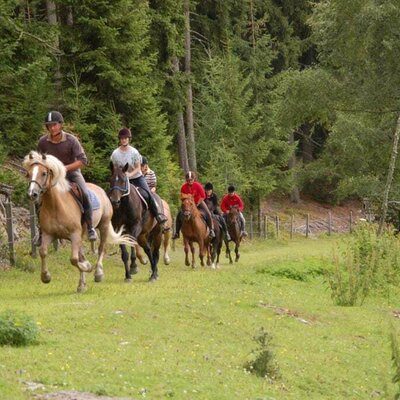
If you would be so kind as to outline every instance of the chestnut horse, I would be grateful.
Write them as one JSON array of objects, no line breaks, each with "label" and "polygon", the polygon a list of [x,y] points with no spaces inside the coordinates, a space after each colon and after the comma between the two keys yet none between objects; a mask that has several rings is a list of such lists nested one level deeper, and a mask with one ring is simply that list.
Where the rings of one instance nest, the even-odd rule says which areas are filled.
[{"label": "chestnut horse", "polygon": [[[163,212],[167,219],[164,225],[163,233],[162,238],[162,245],[164,254],[163,259],[165,265],[169,265],[171,260],[169,255],[171,235],[173,221],[169,205],[165,200],[160,198],[161,202],[162,202]],[[142,252],[140,246],[137,245],[135,249],[136,249],[136,256],[141,260],[142,264],[146,264],[147,260],[143,257]]]},{"label": "chestnut horse", "polygon": [[[199,254],[201,265],[204,266],[204,257],[207,257],[207,265],[211,265],[209,246],[210,242],[209,237],[209,232],[205,222],[193,199],[192,195],[188,194],[181,194],[181,210],[183,214],[183,220],[181,229],[183,237],[185,256],[185,265],[188,266],[192,265],[192,269],[196,267],[195,258],[195,252],[194,243],[197,242],[199,247]],[[190,265],[188,254],[190,249],[192,256],[192,261]]]},{"label": "chestnut horse", "polygon": [[[162,234],[160,226],[155,220],[150,211],[145,206],[136,188],[130,183],[126,173],[128,167],[128,163],[123,167],[119,167],[110,163],[111,172],[109,197],[114,209],[114,214],[112,220],[114,228],[119,228],[124,227],[124,231],[136,239],[138,244],[143,248],[151,264],[151,272],[150,281],[154,281],[158,279],[158,265]],[[123,261],[125,269],[125,282],[131,282],[133,274],[137,273],[136,255],[140,259],[139,253],[137,255],[134,245],[131,249],[131,263],[128,267],[129,255],[125,245],[120,245],[121,251],[121,257]]]},{"label": "chestnut horse", "polygon": [[[54,156],[41,154],[32,151],[24,158],[23,165],[27,172],[29,180],[28,197],[40,205],[39,221],[42,234],[42,239],[39,251],[41,259],[41,279],[43,283],[48,283],[52,280],[47,265],[48,245],[55,239],[67,239],[71,241],[71,264],[78,268],[80,276],[77,292],[83,292],[86,288],[85,272],[92,272],[92,265],[85,259],[82,242],[86,229],[86,223],[81,224],[82,216],[81,209],[70,189],[70,185],[66,178],[66,170],[64,164]],[[115,232],[111,224],[111,220],[113,212],[111,204],[104,190],[93,184],[87,183],[88,190],[92,192],[99,203],[93,211],[93,225],[100,231],[100,238],[95,269],[95,281],[100,282],[104,275],[102,262],[105,252],[106,243],[135,245],[135,241],[130,236]]]},{"label": "chestnut horse", "polygon": [[[231,237],[231,241],[235,242],[235,248],[234,250],[236,255],[235,262],[239,261],[240,256],[239,247],[240,247],[241,237],[240,232],[241,234],[239,216],[239,211],[237,207],[232,207],[226,215],[226,220],[229,233]],[[232,264],[232,259],[230,250],[228,242],[226,245],[226,254]]]}]

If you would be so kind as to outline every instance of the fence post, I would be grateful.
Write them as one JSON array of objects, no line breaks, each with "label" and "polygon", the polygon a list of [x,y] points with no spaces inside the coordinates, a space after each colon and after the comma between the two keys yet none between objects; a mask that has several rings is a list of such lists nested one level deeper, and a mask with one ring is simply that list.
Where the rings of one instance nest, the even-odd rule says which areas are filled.
[{"label": "fence post", "polygon": [[279,217],[280,216],[276,215],[276,237],[279,238],[280,234],[280,224]]},{"label": "fence post", "polygon": [[15,264],[15,258],[14,237],[13,226],[12,211],[11,198],[7,194],[5,204],[6,219],[7,231],[8,238],[9,252],[10,263],[13,267]]},{"label": "fence post", "polygon": [[349,232],[352,233],[353,216],[352,211],[353,210],[350,210],[349,221]]},{"label": "fence post", "polygon": [[30,224],[31,242],[31,255],[34,259],[35,258],[37,257],[37,253],[35,243],[34,245],[36,233],[36,213],[35,204],[32,202],[30,202]]},{"label": "fence post", "polygon": [[310,237],[309,236],[309,215],[307,212],[306,219],[306,238]]},{"label": "fence post", "polygon": [[291,217],[290,226],[290,239],[294,238],[293,237],[294,221],[294,216],[292,213]]},{"label": "fence post", "polygon": [[264,215],[264,239],[267,239],[268,231],[267,219],[267,215]]},{"label": "fence post", "polygon": [[332,216],[331,211],[329,211],[328,218],[328,233],[329,237],[331,235],[332,227]]}]

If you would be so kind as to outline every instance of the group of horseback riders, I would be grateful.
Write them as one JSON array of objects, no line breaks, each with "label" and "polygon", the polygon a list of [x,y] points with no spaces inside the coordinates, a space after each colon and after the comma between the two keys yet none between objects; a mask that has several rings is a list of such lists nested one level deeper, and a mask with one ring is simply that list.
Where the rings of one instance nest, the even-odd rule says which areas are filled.
[{"label": "group of horseback riders", "polygon": [[[57,111],[51,111],[46,115],[44,123],[48,132],[40,138],[37,146],[40,153],[54,155],[66,166],[66,178],[79,186],[82,197],[83,219],[87,226],[88,239],[92,241],[97,240],[97,233],[93,226],[92,215],[92,207],[84,178],[80,169],[88,164],[88,160],[82,145],[74,135],[63,130],[64,120],[62,114]],[[141,155],[137,149],[130,145],[132,135],[130,129],[124,127],[118,131],[119,147],[111,154],[111,162],[120,167],[128,166],[126,173],[130,183],[137,187],[141,188],[150,211],[158,223],[163,226],[167,219],[155,198],[157,180],[156,175],[149,167],[147,159]],[[223,196],[219,208],[217,195],[213,192],[213,185],[209,182],[204,186],[196,180],[195,172],[189,171],[185,175],[186,181],[181,188],[181,194],[191,194],[198,208],[204,217],[209,230],[210,239],[215,236],[212,214],[216,215],[227,240],[231,240],[226,225],[226,215],[232,207],[237,207],[240,213],[241,236],[246,236],[245,221],[242,212],[244,204],[240,196],[236,194],[234,186],[229,186],[227,194]],[[178,238],[182,223],[182,213],[179,212],[176,221],[176,229],[174,239]],[[40,229],[36,244],[40,245]]]}]

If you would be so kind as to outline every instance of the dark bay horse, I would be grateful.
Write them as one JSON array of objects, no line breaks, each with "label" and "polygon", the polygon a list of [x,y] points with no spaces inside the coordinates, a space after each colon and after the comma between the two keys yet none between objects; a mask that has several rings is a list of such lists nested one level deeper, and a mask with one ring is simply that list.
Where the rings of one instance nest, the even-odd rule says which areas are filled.
[{"label": "dark bay horse", "polygon": [[223,242],[225,241],[227,247],[229,245],[225,239],[223,230],[219,223],[219,216],[212,214],[212,217],[214,221],[214,227],[215,237],[210,240],[210,247],[211,267],[212,269],[219,268],[219,259]]},{"label": "dark bay horse", "polygon": [[[111,172],[109,197],[114,209],[114,213],[112,219],[112,223],[115,229],[119,229],[124,226],[124,231],[136,239],[138,244],[142,247],[150,262],[151,266],[151,271],[150,281],[154,281],[158,279],[158,265],[162,236],[162,232],[148,208],[146,208],[136,188],[129,181],[126,172],[128,168],[128,163],[123,167],[114,166],[111,162],[110,165]],[[131,248],[131,263],[129,268],[129,254],[124,244],[120,245],[121,251],[121,256],[125,269],[125,282],[131,282],[133,274],[137,273],[136,254],[135,246]]]},{"label": "dark bay horse", "polygon": [[[199,254],[201,265],[204,266],[204,257],[207,257],[207,265],[211,265],[209,246],[210,242],[208,229],[206,224],[191,195],[181,194],[181,208],[183,215],[183,219],[181,231],[182,231],[183,237],[185,256],[185,265],[188,266],[192,265],[192,269],[196,267],[195,258],[195,253],[194,242],[198,243],[199,249]],[[189,262],[189,248],[192,255],[192,263]]]},{"label": "dark bay horse", "polygon": [[[47,266],[48,245],[55,239],[67,239],[71,241],[71,264],[78,268],[80,276],[77,292],[83,292],[86,288],[85,272],[92,272],[92,265],[85,259],[82,242],[86,229],[86,224],[81,225],[82,215],[80,207],[70,189],[70,185],[66,178],[66,170],[64,164],[54,156],[40,154],[32,150],[24,159],[23,164],[29,179],[28,195],[31,200],[41,204],[39,218],[40,226],[42,233],[42,239],[39,251],[41,259],[41,281],[48,284],[52,279]],[[113,212],[111,204],[104,190],[93,184],[87,183],[88,188],[95,196],[99,203],[93,211],[93,226],[100,231],[100,239],[95,270],[95,281],[100,282],[104,275],[102,262],[105,252],[106,243],[134,245],[135,241],[130,236],[115,232],[111,224],[111,220]]]},{"label": "dark bay horse", "polygon": [[[241,239],[240,220],[239,211],[237,207],[232,207],[226,216],[226,220],[229,233],[231,237],[231,241],[235,242],[235,248],[234,250],[236,255],[235,262],[239,261],[240,256],[239,247],[240,247]],[[232,263],[232,259],[230,250],[228,242],[226,245],[226,253],[231,263]]]}]

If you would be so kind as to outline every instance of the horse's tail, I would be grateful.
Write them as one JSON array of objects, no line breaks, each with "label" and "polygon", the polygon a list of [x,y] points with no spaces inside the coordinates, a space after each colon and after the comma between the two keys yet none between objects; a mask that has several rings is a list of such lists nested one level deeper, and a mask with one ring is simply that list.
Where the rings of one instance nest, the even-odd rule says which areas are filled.
[{"label": "horse's tail", "polygon": [[121,245],[121,244],[130,246],[134,246],[138,244],[136,240],[130,235],[126,234],[122,234],[123,229],[123,225],[119,230],[118,232],[115,232],[113,228],[111,223],[110,222],[108,229],[107,239],[107,243],[116,244]]}]

